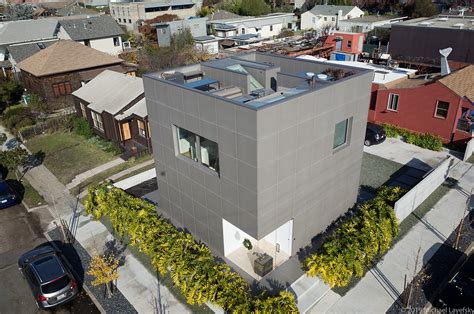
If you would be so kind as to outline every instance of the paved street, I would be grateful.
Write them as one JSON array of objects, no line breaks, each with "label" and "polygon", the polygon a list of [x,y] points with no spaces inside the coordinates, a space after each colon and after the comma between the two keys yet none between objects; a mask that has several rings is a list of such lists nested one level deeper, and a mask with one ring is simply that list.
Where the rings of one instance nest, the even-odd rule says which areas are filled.
[{"label": "paved street", "polygon": [[[47,209],[43,208],[38,211],[29,212],[21,205],[17,205],[6,209],[0,209],[0,307],[0,314],[19,313],[40,313],[43,311],[38,311],[28,285],[22,278],[17,267],[17,260],[22,253],[46,242],[43,232],[44,228],[48,225],[52,218]],[[81,294],[71,302],[55,309],[53,313],[99,313],[85,292],[81,292]]]}]

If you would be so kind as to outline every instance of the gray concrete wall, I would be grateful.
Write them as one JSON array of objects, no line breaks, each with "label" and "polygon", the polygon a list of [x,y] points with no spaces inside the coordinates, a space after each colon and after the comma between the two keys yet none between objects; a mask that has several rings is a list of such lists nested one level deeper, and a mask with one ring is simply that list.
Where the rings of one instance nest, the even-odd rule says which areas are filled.
[{"label": "gray concrete wall", "polygon": [[401,222],[440,186],[445,181],[449,174],[449,171],[454,161],[452,158],[448,158],[440,163],[436,169],[431,172],[421,181],[401,198],[395,203],[394,207],[395,213],[400,222]]},{"label": "gray concrete wall", "polygon": [[473,137],[467,144],[464,155],[463,160],[464,161],[465,161],[471,157],[473,155],[474,151],[474,139]]},{"label": "gray concrete wall", "polygon": [[[290,219],[294,219],[293,238],[293,255],[300,248],[310,243],[311,238],[323,231],[334,220],[354,205],[357,196],[362,158],[362,150],[365,133],[371,81],[371,73],[366,73],[354,79],[330,85],[314,92],[296,97],[289,101],[265,108],[257,112],[257,148],[258,234],[261,238]],[[333,150],[335,124],[345,119],[350,119],[348,142],[346,146]]]},{"label": "gray concrete wall", "polygon": [[208,76],[219,81],[222,87],[229,86],[233,86],[240,87],[244,94],[250,92],[250,85],[249,80],[247,74],[237,72],[229,70],[220,69],[204,65],[202,65],[202,71]]}]

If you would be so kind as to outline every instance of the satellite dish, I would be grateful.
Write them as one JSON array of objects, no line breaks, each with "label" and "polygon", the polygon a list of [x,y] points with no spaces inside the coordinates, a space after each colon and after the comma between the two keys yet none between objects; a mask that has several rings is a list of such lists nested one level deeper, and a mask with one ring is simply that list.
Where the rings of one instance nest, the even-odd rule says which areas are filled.
[{"label": "satellite dish", "polygon": [[450,47],[447,48],[438,50],[440,51],[438,52],[444,57],[448,57],[450,53],[451,53],[453,49]]}]

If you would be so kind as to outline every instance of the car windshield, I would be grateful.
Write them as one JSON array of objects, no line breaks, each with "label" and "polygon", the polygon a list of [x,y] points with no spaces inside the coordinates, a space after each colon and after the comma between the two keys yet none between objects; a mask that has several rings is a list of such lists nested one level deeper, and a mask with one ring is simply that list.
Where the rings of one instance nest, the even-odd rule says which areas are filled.
[{"label": "car windshield", "polygon": [[68,285],[70,281],[69,276],[65,275],[63,276],[43,285],[42,285],[41,289],[44,294],[53,293],[62,289]]}]

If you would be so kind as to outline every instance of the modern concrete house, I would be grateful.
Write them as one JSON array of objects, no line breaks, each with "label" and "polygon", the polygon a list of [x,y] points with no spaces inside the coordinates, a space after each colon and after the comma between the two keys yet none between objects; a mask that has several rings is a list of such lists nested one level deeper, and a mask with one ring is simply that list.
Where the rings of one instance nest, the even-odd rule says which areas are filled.
[{"label": "modern concrete house", "polygon": [[[145,95],[154,151],[158,188],[158,211],[210,246],[214,251],[256,279],[262,278],[252,266],[258,254],[265,253],[272,258],[272,269],[278,267],[310,242],[313,237],[326,229],[328,225],[354,205],[358,192],[363,146],[373,72],[368,70],[298,59],[284,56],[253,52],[229,58],[214,60],[163,72],[146,74],[144,78]],[[249,251],[242,243],[251,243],[253,248]]]},{"label": "modern concrete house", "polygon": [[166,47],[170,46],[172,36],[186,29],[189,29],[193,37],[201,37],[207,35],[206,24],[207,18],[191,17],[190,18],[167,22],[150,24],[155,27],[156,27],[158,44],[161,47]]}]

